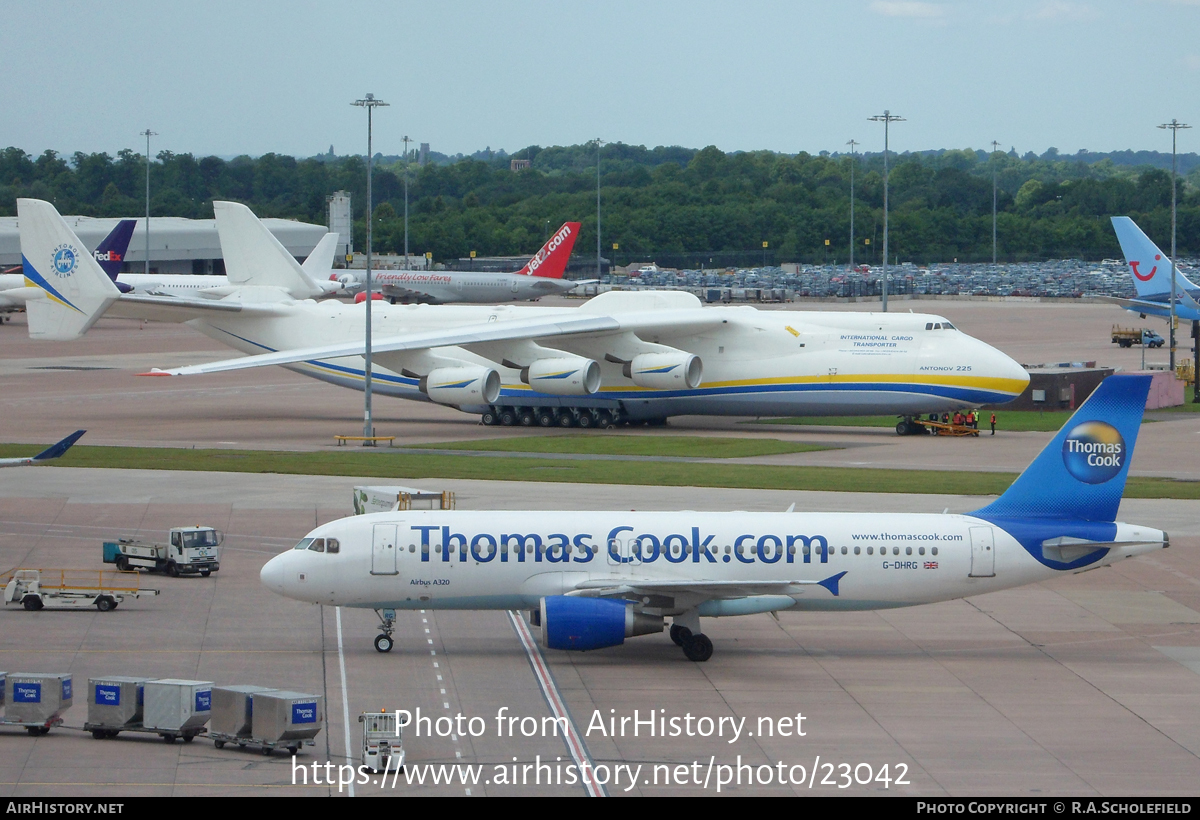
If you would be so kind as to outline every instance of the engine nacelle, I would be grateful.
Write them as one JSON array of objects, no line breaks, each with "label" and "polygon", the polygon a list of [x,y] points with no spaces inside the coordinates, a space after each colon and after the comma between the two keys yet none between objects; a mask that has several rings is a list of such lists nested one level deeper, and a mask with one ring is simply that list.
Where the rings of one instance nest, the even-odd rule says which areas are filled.
[{"label": "engine nacelle", "polygon": [[663,617],[635,613],[633,603],[616,600],[567,596],[542,597],[540,604],[540,622],[542,626],[542,642],[545,648],[584,651],[621,645],[627,637],[661,632],[664,627]]},{"label": "engine nacelle", "polygon": [[540,392],[553,395],[572,396],[592,395],[600,389],[601,380],[600,367],[596,361],[579,357],[561,357],[563,358],[539,359],[528,367],[522,369],[522,380]]},{"label": "engine nacelle", "polygon": [[419,380],[419,389],[434,402],[447,405],[480,404],[490,404],[496,401],[500,393],[501,381],[498,373],[490,368],[479,366],[437,368]]},{"label": "engine nacelle", "polygon": [[624,375],[640,387],[656,389],[694,389],[700,385],[702,378],[702,362],[699,357],[689,353],[679,352],[677,353],[648,353],[638,355],[623,368]]}]

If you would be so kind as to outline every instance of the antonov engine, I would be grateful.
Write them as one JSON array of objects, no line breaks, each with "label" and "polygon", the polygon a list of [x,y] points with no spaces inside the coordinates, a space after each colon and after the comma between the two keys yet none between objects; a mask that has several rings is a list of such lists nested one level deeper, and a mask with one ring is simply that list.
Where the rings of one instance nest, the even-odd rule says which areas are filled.
[{"label": "antonov engine", "polygon": [[580,357],[538,359],[522,371],[522,380],[538,391],[546,394],[568,396],[579,396],[595,394],[600,388],[601,381],[600,366],[596,361]]},{"label": "antonov engine", "polygon": [[700,358],[690,353],[680,351],[669,353],[647,353],[638,355],[624,366],[624,375],[640,387],[656,389],[694,389],[700,385],[702,378],[702,362]]},{"label": "antonov engine", "polygon": [[501,386],[500,376],[495,370],[481,366],[454,367],[436,368],[419,380],[419,389],[436,403],[455,406],[470,404],[490,404],[498,398]]}]

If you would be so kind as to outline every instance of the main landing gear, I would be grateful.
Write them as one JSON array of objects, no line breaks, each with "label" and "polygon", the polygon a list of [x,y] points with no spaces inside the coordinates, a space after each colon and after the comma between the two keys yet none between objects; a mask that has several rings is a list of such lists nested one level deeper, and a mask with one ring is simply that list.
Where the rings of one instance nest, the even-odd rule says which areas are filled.
[{"label": "main landing gear", "polygon": [[391,609],[375,610],[375,611],[380,620],[380,624],[381,634],[377,635],[374,641],[374,646],[377,651],[381,653],[386,653],[391,651],[394,645],[393,635],[395,620],[395,610]]},{"label": "main landing gear", "polygon": [[693,633],[691,629],[679,623],[674,623],[670,628],[670,636],[673,642],[682,648],[685,656],[689,660],[696,662],[705,662],[713,655],[713,645],[710,639],[702,633]]}]

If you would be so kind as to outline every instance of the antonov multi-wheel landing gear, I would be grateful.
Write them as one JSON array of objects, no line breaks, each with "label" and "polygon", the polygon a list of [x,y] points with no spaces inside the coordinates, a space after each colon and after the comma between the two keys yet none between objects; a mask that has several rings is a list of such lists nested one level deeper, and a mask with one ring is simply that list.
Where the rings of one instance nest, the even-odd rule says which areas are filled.
[{"label": "antonov multi-wheel landing gear", "polygon": [[394,645],[393,635],[395,620],[395,611],[391,609],[375,610],[375,611],[380,620],[380,624],[381,634],[377,635],[374,640],[374,646],[377,651],[381,653],[386,653],[391,651]]},{"label": "antonov multi-wheel landing gear", "polygon": [[678,624],[673,624],[670,629],[670,634],[672,641],[683,649],[686,658],[694,662],[705,662],[713,655],[713,645],[710,639],[702,633],[693,634],[689,628]]}]

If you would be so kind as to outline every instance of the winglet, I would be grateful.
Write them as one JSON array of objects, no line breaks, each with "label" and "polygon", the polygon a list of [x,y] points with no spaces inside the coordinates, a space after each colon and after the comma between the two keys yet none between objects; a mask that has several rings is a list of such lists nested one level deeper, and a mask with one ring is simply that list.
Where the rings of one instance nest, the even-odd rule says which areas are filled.
[{"label": "winglet", "polygon": [[34,463],[55,459],[65,454],[76,441],[85,434],[86,430],[78,430],[55,444],[32,457],[31,462]]},{"label": "winglet", "polygon": [[819,585],[829,590],[835,598],[839,596],[839,581],[848,573],[844,571],[818,582]]}]

